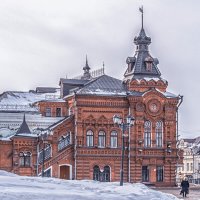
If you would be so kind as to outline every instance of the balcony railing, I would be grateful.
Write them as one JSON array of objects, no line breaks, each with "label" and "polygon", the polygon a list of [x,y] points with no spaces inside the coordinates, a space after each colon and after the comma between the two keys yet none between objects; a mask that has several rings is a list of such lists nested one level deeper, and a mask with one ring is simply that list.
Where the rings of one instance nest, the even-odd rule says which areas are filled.
[{"label": "balcony railing", "polygon": [[62,150],[63,149],[67,146],[71,144],[71,138],[70,134],[65,135],[67,136],[62,136],[58,144],[58,151]]},{"label": "balcony railing", "polygon": [[[52,149],[51,145],[48,145],[45,149],[40,151],[39,153],[38,162],[41,163],[43,162],[43,160],[46,160],[50,158],[52,154]],[[44,159],[43,158],[44,155]]]}]

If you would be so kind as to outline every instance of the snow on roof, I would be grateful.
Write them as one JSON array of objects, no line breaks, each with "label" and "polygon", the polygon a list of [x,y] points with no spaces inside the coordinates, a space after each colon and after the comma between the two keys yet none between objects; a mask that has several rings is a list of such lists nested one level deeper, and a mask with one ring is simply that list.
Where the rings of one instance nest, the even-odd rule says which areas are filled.
[{"label": "snow on roof", "polygon": [[102,95],[120,95],[124,96],[126,95],[126,91],[123,85],[122,81],[115,78],[111,77],[107,75],[102,75],[97,78],[92,80],[86,84],[85,85],[85,86],[77,91],[77,94],[85,94]]},{"label": "snow on roof", "polygon": [[101,199],[111,200],[115,199],[126,200],[130,199],[135,200],[159,199],[166,200],[179,200],[175,196],[153,190],[140,183],[134,184],[128,183],[124,183],[123,187],[119,185],[119,182],[100,182],[88,180],[65,180],[52,178],[48,178],[20,176],[16,176],[13,174],[0,170],[0,178],[1,182],[0,187],[1,188],[0,199],[9,200],[39,200],[44,199],[53,200],[57,199],[62,200],[94,200],[103,200]]},{"label": "snow on roof", "polygon": [[21,92],[9,91],[5,92],[0,95],[0,111],[7,111],[11,110],[18,111],[38,111],[36,107],[33,106],[33,103],[44,100],[50,101],[55,100],[53,101],[58,100],[59,102],[60,96],[60,89],[57,89],[55,93],[45,93],[27,92]]},{"label": "snow on roof", "polygon": [[34,138],[38,137],[37,134],[29,133],[22,133],[15,135],[15,136],[19,137],[17,136],[21,137],[19,136],[24,137],[34,137]]},{"label": "snow on roof", "polygon": [[135,80],[137,80],[139,82],[143,80],[149,81],[152,80],[156,81],[156,82],[160,80],[164,82],[164,83],[168,83],[167,82],[166,80],[162,78],[152,77],[144,77],[140,78],[136,78]]},{"label": "snow on roof", "polygon": [[[65,117],[45,117],[38,113],[36,114],[30,113],[26,113],[26,121],[31,131],[32,131],[37,128],[41,128],[45,129],[64,118]],[[16,133],[16,131],[20,126],[22,123],[24,114],[20,112],[12,113],[7,112],[7,113],[0,112],[0,128],[4,128],[13,129]],[[1,129],[0,129],[0,133],[1,133]]]}]

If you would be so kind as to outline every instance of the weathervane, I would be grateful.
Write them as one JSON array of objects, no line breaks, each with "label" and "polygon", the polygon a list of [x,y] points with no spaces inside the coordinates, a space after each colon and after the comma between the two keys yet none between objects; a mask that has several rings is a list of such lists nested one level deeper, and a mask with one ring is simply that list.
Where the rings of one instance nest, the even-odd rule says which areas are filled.
[{"label": "weathervane", "polygon": [[143,6],[142,6],[138,8],[140,9],[139,10],[142,14],[142,30],[143,28]]}]

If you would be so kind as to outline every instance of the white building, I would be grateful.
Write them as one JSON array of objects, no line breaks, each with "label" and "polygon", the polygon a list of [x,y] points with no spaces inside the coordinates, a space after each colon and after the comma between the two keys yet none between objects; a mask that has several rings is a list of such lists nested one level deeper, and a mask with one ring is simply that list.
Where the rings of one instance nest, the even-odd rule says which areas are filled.
[{"label": "white building", "polygon": [[183,165],[178,167],[177,170],[177,176],[181,181],[184,177],[188,177],[188,178],[190,181],[191,182],[200,184],[200,144],[200,137],[196,137],[198,138],[190,139],[181,139],[180,142],[179,147],[182,151],[183,149]]}]

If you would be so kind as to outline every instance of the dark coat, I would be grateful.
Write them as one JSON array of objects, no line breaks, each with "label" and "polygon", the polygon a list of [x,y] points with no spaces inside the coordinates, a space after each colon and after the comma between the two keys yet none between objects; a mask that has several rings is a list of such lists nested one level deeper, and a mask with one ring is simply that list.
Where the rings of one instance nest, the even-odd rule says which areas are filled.
[{"label": "dark coat", "polygon": [[187,180],[183,180],[181,183],[182,191],[186,191],[187,193],[189,186],[189,182]]}]

